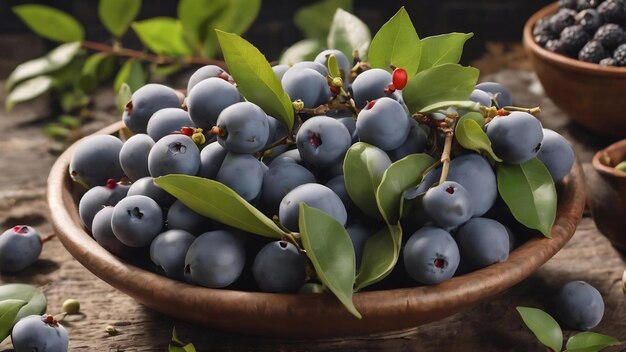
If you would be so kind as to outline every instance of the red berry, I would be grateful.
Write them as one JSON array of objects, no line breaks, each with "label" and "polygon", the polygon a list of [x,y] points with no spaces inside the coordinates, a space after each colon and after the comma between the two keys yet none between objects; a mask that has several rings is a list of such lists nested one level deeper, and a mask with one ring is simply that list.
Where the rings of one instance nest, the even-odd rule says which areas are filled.
[{"label": "red berry", "polygon": [[497,113],[498,116],[505,116],[509,115],[509,113],[503,109],[502,108],[498,110]]},{"label": "red berry", "polygon": [[188,136],[192,136],[194,132],[194,129],[189,127],[185,127],[181,128],[181,133]]},{"label": "red berry", "polygon": [[392,79],[392,83],[395,88],[395,89],[402,90],[406,85],[408,80],[408,76],[407,71],[401,68],[397,68],[393,70]]},{"label": "red berry", "polygon": [[117,185],[116,181],[113,179],[108,179],[106,183],[106,187],[109,189],[114,189]]}]

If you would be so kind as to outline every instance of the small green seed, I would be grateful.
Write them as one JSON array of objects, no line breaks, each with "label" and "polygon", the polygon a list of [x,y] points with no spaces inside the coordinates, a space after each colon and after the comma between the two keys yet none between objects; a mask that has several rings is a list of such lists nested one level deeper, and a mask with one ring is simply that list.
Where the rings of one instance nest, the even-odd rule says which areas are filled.
[{"label": "small green seed", "polygon": [[621,171],[626,172],[626,161],[623,161],[619,163],[615,168]]},{"label": "small green seed", "polygon": [[80,311],[80,302],[75,299],[68,299],[66,300],[65,300],[62,307],[63,307],[63,311],[70,315],[73,314],[78,314]]}]

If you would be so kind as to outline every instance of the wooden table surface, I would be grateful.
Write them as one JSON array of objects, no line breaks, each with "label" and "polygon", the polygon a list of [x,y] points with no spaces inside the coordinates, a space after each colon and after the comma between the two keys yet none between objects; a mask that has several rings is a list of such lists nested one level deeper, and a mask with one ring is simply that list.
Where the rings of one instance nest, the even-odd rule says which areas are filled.
[{"label": "wooden table surface", "polygon": [[[374,338],[368,337],[318,341],[277,340],[225,333],[176,321],[140,305],[131,298],[117,291],[93,275],[72,258],[57,239],[47,242],[39,260],[31,267],[16,275],[1,275],[1,283],[22,282],[41,286],[48,299],[48,312],[59,313],[63,301],[68,298],[79,299],[83,316],[70,316],[63,321],[70,335],[71,351],[165,351],[171,336],[172,328],[176,327],[182,340],[194,343],[198,351],[283,351],[292,350],[381,351],[527,351],[544,350],[523,324],[516,311],[515,306],[528,306],[551,309],[553,293],[568,280],[584,280],[595,286],[603,295],[606,306],[604,318],[594,331],[612,335],[626,342],[626,297],[623,292],[621,278],[626,267],[624,259],[597,230],[591,217],[586,213],[571,241],[561,251],[529,278],[498,297],[466,311],[408,332]],[[2,229],[21,223],[31,224],[45,234],[51,233],[45,197],[46,176],[56,157],[49,152],[52,143],[41,133],[42,126],[51,121],[40,120],[48,112],[46,100],[15,109],[12,113],[0,112],[0,224]],[[510,86],[518,106],[542,106],[540,118],[545,126],[560,131],[573,143],[579,160],[587,173],[592,153],[611,142],[605,138],[590,135],[579,127],[568,122],[567,117],[542,95],[540,86],[533,73],[523,70],[502,70],[481,79],[498,81]],[[97,101],[99,111],[112,111],[112,96],[108,93],[101,93]],[[95,130],[118,118],[103,112],[88,128]],[[120,334],[110,337],[104,330],[107,325],[114,325]],[[0,344],[0,350],[11,350],[10,338]],[[618,352],[623,346],[607,350]],[[6,93],[0,93],[0,100],[4,100]],[[566,337],[573,333],[566,330]]]}]

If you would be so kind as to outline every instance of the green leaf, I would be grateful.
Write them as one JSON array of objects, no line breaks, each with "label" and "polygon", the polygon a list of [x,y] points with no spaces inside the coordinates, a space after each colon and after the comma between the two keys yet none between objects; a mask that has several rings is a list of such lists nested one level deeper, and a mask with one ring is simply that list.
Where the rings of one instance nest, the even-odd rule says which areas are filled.
[{"label": "green leaf", "polygon": [[12,299],[6,299],[1,301],[0,302],[0,341],[4,340],[10,333],[19,310],[28,303],[24,300]]},{"label": "green leaf", "polygon": [[63,112],[69,113],[78,108],[82,108],[88,104],[90,100],[89,96],[84,93],[83,91],[79,90],[73,90],[69,91],[61,93],[60,104]]},{"label": "green leaf", "polygon": [[212,19],[216,17],[228,7],[228,0],[181,0],[178,5],[177,12],[185,32],[194,44],[200,46],[213,29],[208,26]]},{"label": "green leaf", "polygon": [[35,76],[44,75],[59,69],[69,64],[79,51],[81,46],[80,42],[73,42],[60,45],[44,56],[36,59],[27,61],[17,66],[9,76],[5,84],[6,91],[10,91],[16,83]]},{"label": "green leaf", "polygon": [[543,163],[535,157],[527,162],[517,165],[511,165],[500,162],[497,166],[497,181],[499,193],[511,211],[516,220],[527,227],[538,230],[548,238],[556,216],[557,202],[557,196],[555,186],[552,177]]},{"label": "green leaf", "polygon": [[526,325],[533,333],[542,344],[556,352],[561,351],[563,340],[562,330],[556,321],[548,313],[536,308],[525,307],[517,306],[517,310]]},{"label": "green leaf", "polygon": [[480,113],[474,111],[470,111],[459,118],[457,125],[468,119],[475,121],[481,128],[483,128],[485,124],[485,120],[484,116]]},{"label": "green leaf", "polygon": [[461,101],[441,101],[427,106],[419,110],[422,113],[430,113],[448,109],[449,107],[453,107],[459,109],[474,112],[481,112],[481,107],[480,103],[475,102],[467,100]]},{"label": "green leaf", "polygon": [[43,129],[43,131],[44,135],[52,139],[59,140],[65,140],[68,136],[70,132],[70,131],[67,127],[60,125],[56,123],[51,123],[46,125]]},{"label": "green leaf", "polygon": [[185,68],[182,64],[178,63],[172,63],[174,64],[158,65],[154,65],[150,67],[150,70],[153,76],[163,78],[165,78],[171,75],[175,74],[179,72],[184,68]]},{"label": "green leaf", "polygon": [[136,17],[141,7],[142,1],[140,0],[99,0],[98,13],[100,20],[104,25],[107,30],[115,36],[119,38],[127,31],[128,27]]},{"label": "green leaf", "polygon": [[305,39],[295,43],[291,46],[286,49],[281,56],[279,62],[281,64],[292,65],[299,62],[304,61],[312,61],[321,50],[322,52],[322,47],[320,43],[316,40],[312,39]]},{"label": "green leaf", "polygon": [[406,69],[409,78],[413,76],[417,73],[422,50],[422,45],[418,35],[405,8],[403,7],[386,23],[385,23],[375,35],[370,46],[368,56],[368,61],[372,67],[389,70],[391,65]]},{"label": "green leaf", "polygon": [[473,33],[449,33],[440,35],[428,37],[422,40],[422,54],[420,58],[418,71],[422,71],[430,68],[436,66],[449,63],[455,64],[459,62],[461,57],[464,45],[467,40],[473,37]]},{"label": "green leaf", "polygon": [[246,99],[262,108],[267,114],[276,118],[291,132],[294,122],[294,112],[290,98],[283,89],[280,81],[263,55],[257,48],[238,35],[217,30],[217,34],[224,57],[230,73],[236,82],[239,90]]},{"label": "green leaf", "polygon": [[216,181],[195,176],[172,174],[156,178],[155,183],[196,212],[230,226],[259,235],[280,240],[285,233],[274,222],[228,187],[221,183]]},{"label": "green leaf", "polygon": [[128,84],[131,89],[131,91],[135,91],[141,87],[145,84],[147,79],[147,75],[140,61],[134,59],[130,59],[126,61],[117,74],[115,78],[113,87],[115,91],[119,91],[123,83]]},{"label": "green leaf", "polygon": [[115,58],[111,55],[107,53],[100,52],[92,55],[85,61],[82,71],[82,75],[87,76],[91,76],[100,81],[106,79],[110,74],[115,63]]},{"label": "green leaf", "polygon": [[357,207],[372,217],[381,218],[376,197],[376,193],[386,170],[391,165],[391,161],[386,153],[377,147],[361,142],[357,142],[349,148],[345,156],[343,166],[344,176],[347,192]]},{"label": "green leaf", "polygon": [[168,352],[196,352],[196,350],[193,344],[191,343],[186,344],[179,339],[176,332],[176,328],[174,326],[172,333],[172,337],[171,342],[173,342],[168,345]]},{"label": "green leaf", "polygon": [[328,56],[327,65],[328,72],[330,77],[333,78],[342,78],[342,77],[338,64],[336,56],[332,54]]},{"label": "green leaf", "polygon": [[37,76],[39,77],[32,78],[22,82],[15,87],[7,97],[5,101],[5,110],[10,111],[16,104],[34,99],[35,98],[50,90],[53,84],[53,79],[49,76]]},{"label": "green leaf", "polygon": [[142,43],[149,49],[159,55],[166,55],[183,56],[191,54],[191,50],[185,40],[182,24],[176,19],[168,17],[157,17],[131,23],[133,29],[137,34]]},{"label": "green leaf", "polygon": [[81,122],[80,118],[70,115],[60,115],[58,118],[59,122],[63,125],[69,128],[76,128],[80,126]]},{"label": "green leaf", "polygon": [[566,351],[571,352],[597,352],[607,347],[616,345],[621,342],[617,339],[608,335],[592,332],[582,332],[570,337],[567,342],[566,347]]},{"label": "green leaf", "polygon": [[319,41],[326,41],[331,27],[333,16],[339,8],[352,13],[353,0],[323,0],[301,8],[294,14],[294,23],[304,34],[307,38]]},{"label": "green leaf", "polygon": [[0,301],[11,299],[26,301],[28,303],[21,307],[17,315],[13,321],[14,324],[20,319],[26,316],[35,314],[40,315],[46,312],[47,304],[46,296],[37,288],[33,286],[25,284],[6,284],[1,286],[0,287]]},{"label": "green leaf", "polygon": [[400,209],[404,191],[409,188],[417,186],[422,181],[423,172],[437,161],[429,155],[424,153],[412,154],[391,164],[384,173],[383,177],[376,191],[376,198],[379,210],[388,224],[393,225],[397,224],[400,218]]},{"label": "green leaf", "polygon": [[356,264],[354,250],[349,236],[343,225],[331,216],[316,208],[310,207],[302,202],[299,206],[299,226],[303,246],[309,259],[310,259],[321,282],[335,295],[351,314],[360,319],[361,315],[354,305],[352,298]]},{"label": "green leaf", "polygon": [[75,18],[64,12],[49,6],[31,4],[33,5],[21,5],[13,7],[12,10],[25,22],[28,27],[41,37],[58,42],[69,42],[82,41],[84,38],[84,30],[80,23]]},{"label": "green leaf", "polygon": [[479,70],[472,67],[466,67],[456,64],[444,64],[420,72],[409,80],[403,91],[403,97],[408,108],[411,113],[418,112],[423,112],[429,105],[444,101],[454,101],[467,100],[474,89],[479,75]]},{"label": "green leaf", "polygon": [[491,142],[488,137],[479,124],[479,123],[472,119],[466,118],[467,119],[460,120],[457,125],[455,131],[456,139],[462,147],[479,152],[483,151],[489,154],[495,161],[501,162],[502,160],[495,155],[491,146]]},{"label": "green leaf", "polygon": [[122,83],[120,89],[119,89],[115,99],[115,105],[119,108],[117,109],[121,112],[125,110],[126,106],[131,99],[132,95],[132,92],[128,84],[124,83]]},{"label": "green leaf", "polygon": [[360,59],[366,59],[368,49],[371,39],[371,35],[368,26],[357,17],[346,11],[341,9],[337,9],[334,15],[328,36],[327,45],[329,49],[337,49],[344,53],[349,58],[353,57],[353,51],[357,49]]},{"label": "green leaf", "polygon": [[392,225],[382,229],[370,237],[365,244],[362,257],[361,265],[355,281],[357,291],[382,280],[392,271],[396,264],[400,253],[400,249],[402,241],[402,228],[398,225]]}]

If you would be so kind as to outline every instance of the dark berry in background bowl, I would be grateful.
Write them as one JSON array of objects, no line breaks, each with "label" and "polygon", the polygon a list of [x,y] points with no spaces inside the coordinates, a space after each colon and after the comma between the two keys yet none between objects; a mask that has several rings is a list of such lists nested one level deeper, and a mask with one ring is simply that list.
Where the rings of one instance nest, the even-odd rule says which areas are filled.
[{"label": "dark berry in background bowl", "polygon": [[626,98],[626,13],[626,0],[582,1],[565,1],[561,0],[538,11],[526,22],[523,41],[537,75],[549,97],[576,122],[595,133],[615,137],[626,137]]}]

